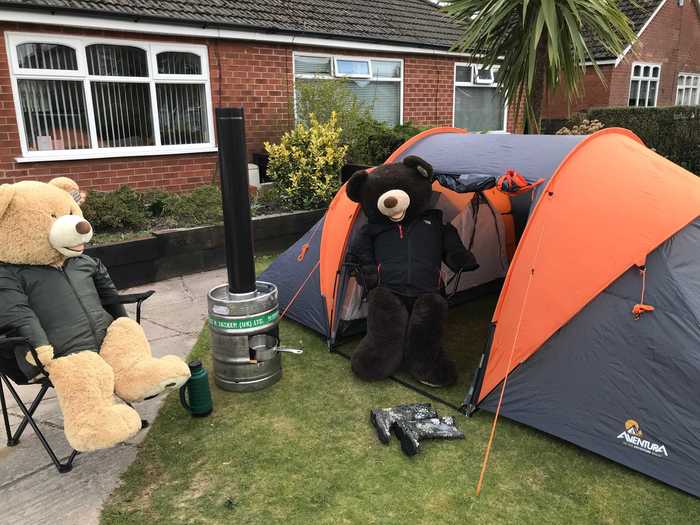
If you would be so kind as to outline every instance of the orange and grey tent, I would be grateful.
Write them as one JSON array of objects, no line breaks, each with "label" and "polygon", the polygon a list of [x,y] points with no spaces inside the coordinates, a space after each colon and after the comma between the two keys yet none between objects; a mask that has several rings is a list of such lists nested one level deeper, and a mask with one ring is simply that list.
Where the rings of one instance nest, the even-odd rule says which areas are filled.
[{"label": "orange and grey tent", "polygon": [[[700,497],[700,208],[700,179],[645,147],[633,133],[620,129],[607,129],[586,137],[504,135],[476,135],[452,128],[438,128],[414,137],[393,154],[389,162],[417,154],[433,164],[439,181],[434,184],[435,202],[473,251],[483,267],[454,285],[461,295],[493,283],[503,283],[490,328],[487,346],[463,407],[468,414],[480,408],[495,412],[504,385],[501,414],[579,445]],[[323,219],[296,244],[276,260],[260,278],[277,283],[287,316],[325,335],[331,343],[361,325],[364,312],[362,293],[345,264],[346,251],[365,217],[341,187]],[[511,197],[483,184],[514,168],[531,183],[541,178],[547,182],[534,189],[520,215],[526,224],[515,249],[518,214]]]}]

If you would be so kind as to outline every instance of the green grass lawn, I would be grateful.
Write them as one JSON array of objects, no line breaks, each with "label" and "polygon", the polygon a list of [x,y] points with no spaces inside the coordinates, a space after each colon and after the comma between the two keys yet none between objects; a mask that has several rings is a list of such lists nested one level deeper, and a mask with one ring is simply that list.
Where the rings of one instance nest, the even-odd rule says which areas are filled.
[{"label": "green grass lawn", "polygon": [[[700,501],[614,463],[532,429],[501,419],[482,496],[473,495],[493,415],[480,411],[470,420],[435,402],[440,415],[455,415],[467,439],[460,441],[428,442],[420,454],[412,458],[404,457],[396,440],[387,446],[380,444],[368,419],[370,408],[424,400],[416,393],[392,381],[368,384],[353,377],[347,359],[329,353],[325,344],[316,334],[287,321],[280,326],[283,345],[304,347],[303,356],[284,355],[284,376],[278,384],[262,392],[243,394],[224,392],[212,386],[215,410],[209,418],[193,419],[180,407],[176,394],[169,397],[121,484],[106,505],[101,518],[104,524],[182,523],[291,524],[339,524],[592,523],[700,523]],[[451,402],[461,403],[473,367],[482,352],[485,328],[496,298],[486,297],[451,310],[447,349],[458,359],[464,372],[460,385],[443,393]],[[204,330],[191,355],[202,360],[211,371],[208,332]]]}]

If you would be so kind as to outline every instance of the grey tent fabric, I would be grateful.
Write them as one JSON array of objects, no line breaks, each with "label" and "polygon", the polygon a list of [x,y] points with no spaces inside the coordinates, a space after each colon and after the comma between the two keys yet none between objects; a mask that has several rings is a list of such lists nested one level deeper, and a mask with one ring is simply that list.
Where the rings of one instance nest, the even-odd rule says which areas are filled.
[{"label": "grey tent fabric", "polygon": [[[432,164],[439,181],[444,186],[459,192],[474,191],[474,186],[481,185],[488,186],[488,181],[495,181],[508,170],[515,170],[529,182],[533,183],[540,179],[547,181],[552,177],[561,163],[571,150],[587,136],[490,134],[440,133],[425,137],[403,152],[398,161],[410,155],[420,156]],[[533,205],[537,202],[545,185],[543,184],[535,188],[532,194],[528,193],[512,198],[513,214],[518,234],[522,233]]]},{"label": "grey tent fabric", "polygon": [[432,164],[436,173],[449,174],[462,178],[466,182],[478,176],[498,178],[510,169],[516,170],[531,183],[541,178],[549,180],[565,157],[586,136],[532,135],[440,133],[428,136],[419,141],[402,153],[399,160],[410,155],[420,156]]},{"label": "grey tent fabric", "polygon": [[[700,218],[682,230],[648,256],[645,301],[656,308],[636,321],[630,311],[640,299],[642,281],[638,267],[630,268],[559,331],[537,352],[510,375],[501,411],[507,417],[564,439],[700,497],[700,330],[700,260],[697,255],[700,244]],[[496,409],[500,387],[490,393],[478,407],[491,411]],[[585,270],[572,268],[572,285],[575,285],[576,273]]]},{"label": "grey tent fabric", "polygon": [[[326,316],[324,299],[321,295],[320,288],[319,270],[316,266],[320,256],[321,234],[325,216],[291,247],[279,256],[257,279],[275,284],[278,289],[278,300],[281,311],[287,311],[286,316],[322,334],[329,334],[328,320]],[[300,262],[298,258],[307,243],[308,251]],[[294,308],[287,309],[294,296],[301,288],[301,291],[294,301]]]}]

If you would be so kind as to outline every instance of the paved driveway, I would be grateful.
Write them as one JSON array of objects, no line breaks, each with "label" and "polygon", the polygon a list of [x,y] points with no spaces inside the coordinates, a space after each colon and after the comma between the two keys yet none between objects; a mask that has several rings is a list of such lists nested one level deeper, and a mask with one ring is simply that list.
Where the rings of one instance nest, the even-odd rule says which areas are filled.
[{"label": "paved driveway", "polygon": [[[117,485],[119,476],[135,458],[138,444],[145,436],[147,428],[128,442],[111,449],[79,455],[71,472],[59,475],[31,429],[26,430],[18,447],[6,448],[4,429],[0,429],[0,524],[87,524],[98,523],[101,509],[104,502]],[[161,282],[128,290],[132,292],[153,289],[158,292],[144,304],[142,324],[149,339],[154,356],[170,354],[186,356],[194,344],[206,318],[206,293],[211,288],[226,281],[226,270],[217,270]],[[65,459],[71,451],[63,436],[62,419],[53,390],[51,389],[35,415],[40,427],[60,458]],[[152,421],[160,408],[163,399],[155,399],[136,405],[143,418]],[[26,386],[19,389],[24,401],[32,400],[39,388]],[[10,398],[11,423],[15,425],[22,419],[15,402]]]}]

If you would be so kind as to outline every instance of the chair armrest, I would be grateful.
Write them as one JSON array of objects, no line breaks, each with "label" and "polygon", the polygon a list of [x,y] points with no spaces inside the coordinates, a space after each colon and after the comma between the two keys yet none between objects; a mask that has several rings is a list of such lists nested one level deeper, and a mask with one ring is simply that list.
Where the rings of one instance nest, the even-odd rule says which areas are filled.
[{"label": "chair armrest", "polygon": [[149,290],[141,293],[127,294],[123,294],[108,298],[101,299],[102,305],[105,306],[116,304],[130,304],[142,302],[146,300],[155,294],[155,290]]},{"label": "chair armrest", "polygon": [[155,290],[149,290],[144,292],[131,294],[123,294],[108,298],[105,298],[101,301],[103,306],[107,306],[119,304],[131,304],[136,303],[136,320],[139,324],[141,320],[141,311],[142,303],[149,298],[155,293]]}]

